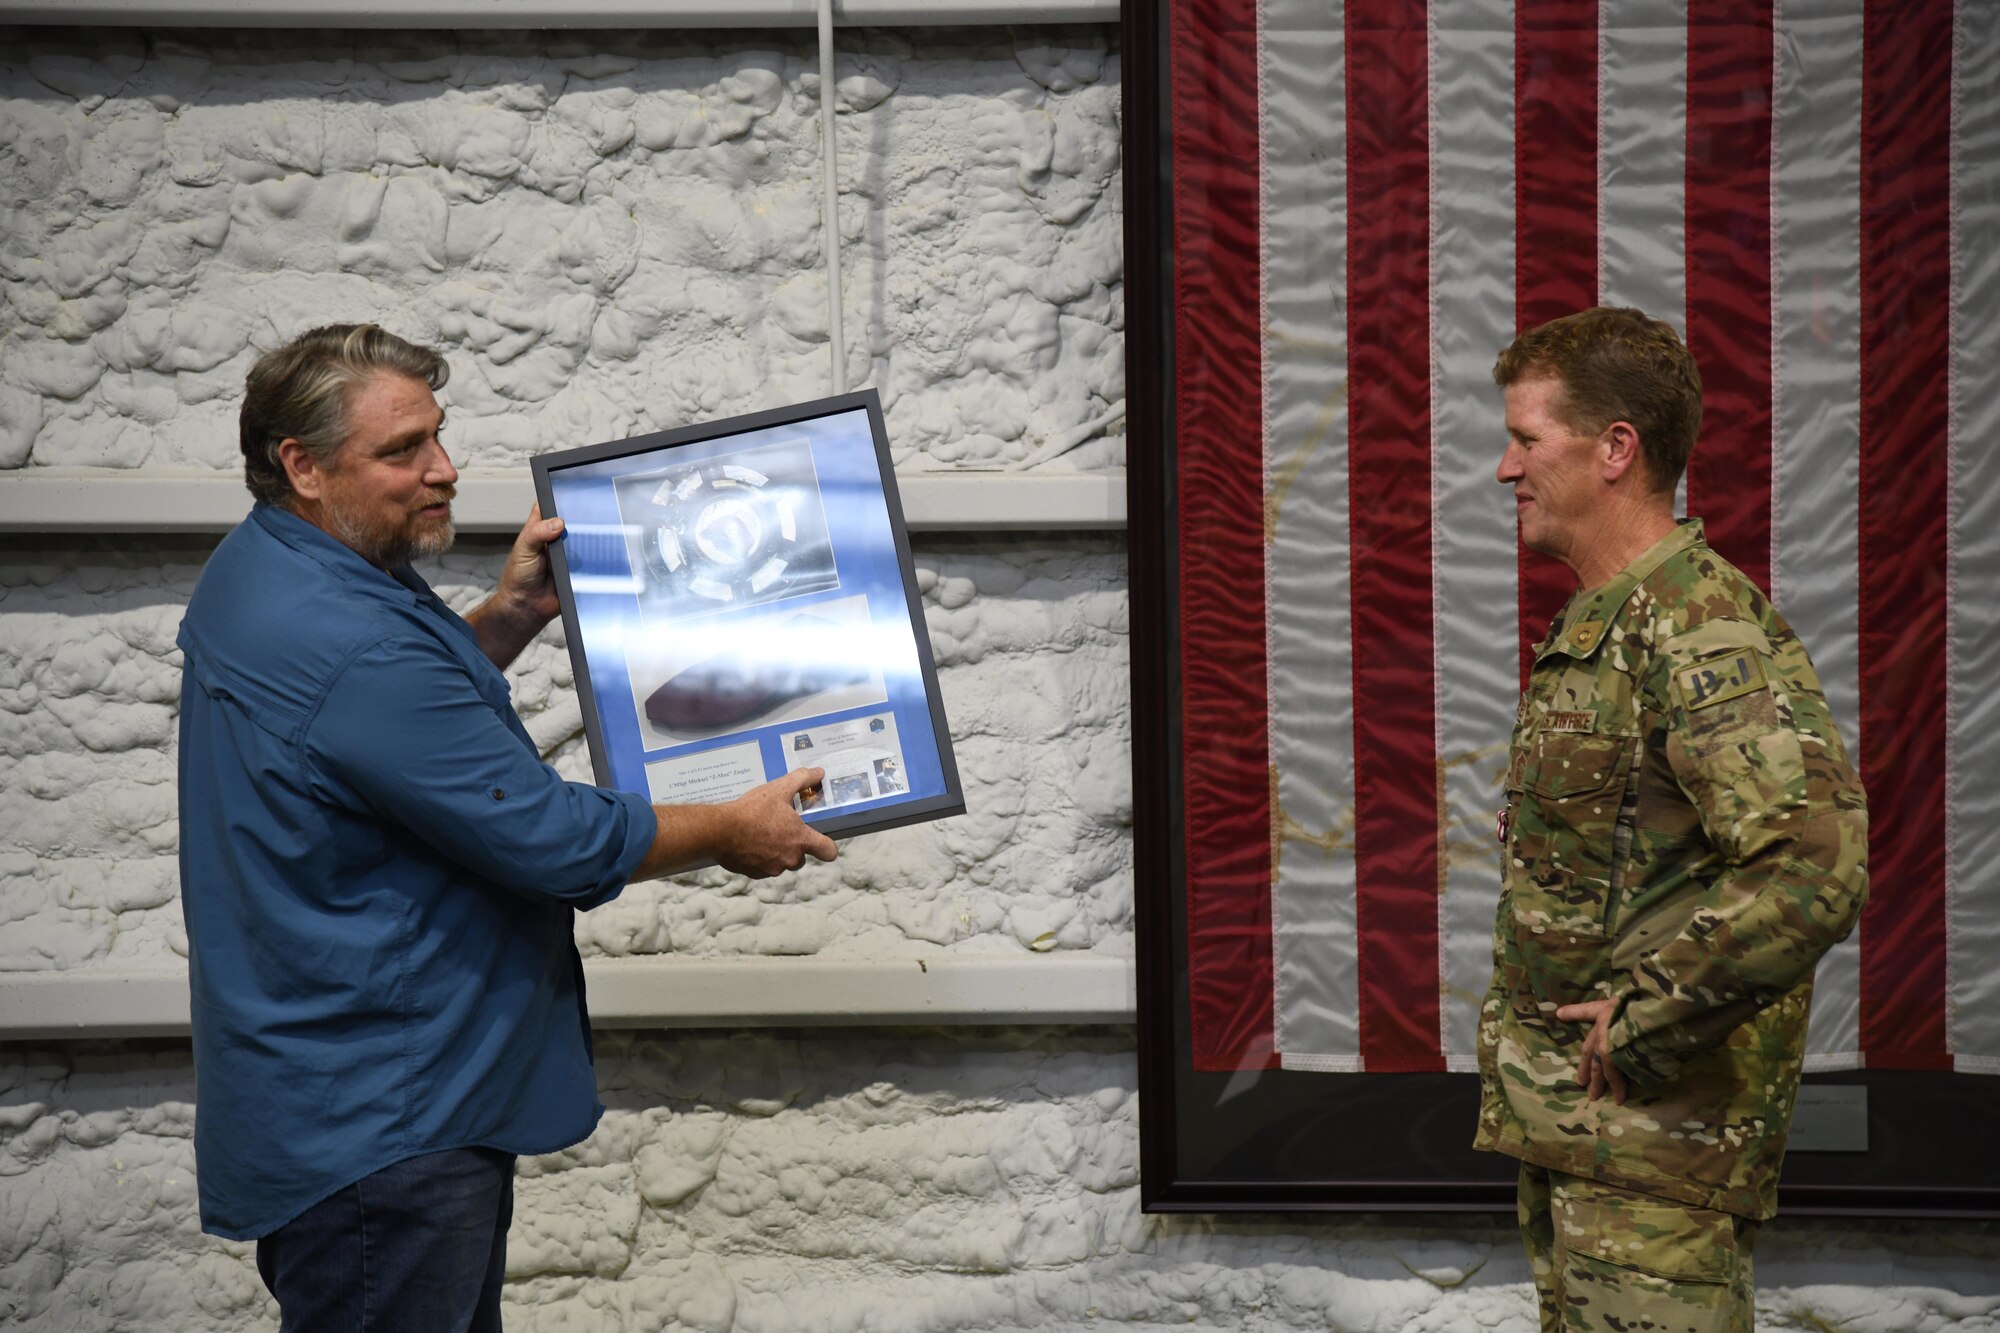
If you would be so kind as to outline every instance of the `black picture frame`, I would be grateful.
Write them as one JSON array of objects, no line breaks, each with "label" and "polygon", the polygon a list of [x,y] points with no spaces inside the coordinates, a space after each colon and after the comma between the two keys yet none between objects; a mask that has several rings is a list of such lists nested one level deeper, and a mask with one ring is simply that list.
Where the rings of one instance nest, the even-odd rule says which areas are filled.
[{"label": "black picture frame", "polygon": [[[1281,1070],[1236,1074],[1194,1070],[1189,1020],[1175,553],[1176,541],[1171,153],[1167,34],[1171,4],[1124,0],[1122,20],[1128,406],[1128,508],[1142,1210],[1157,1213],[1332,1212],[1508,1212],[1514,1208],[1516,1161],[1471,1150],[1479,1091],[1476,1075],[1447,1073],[1340,1074]],[[1779,1210],[1793,1216],[2000,1218],[2000,1079],[1942,1072],[1865,1070],[1808,1075],[1809,1085],[1865,1089],[1868,1149],[1860,1152],[1795,1150],[1785,1164]]]},{"label": "black picture frame", "polygon": [[[853,836],[964,813],[965,807],[878,394],[868,390],[539,455],[530,461],[541,512],[571,525],[549,551],[596,781],[674,804],[720,800],[797,767],[825,767],[828,776],[804,817],[829,837]],[[646,652],[679,670],[655,684],[628,648],[632,623],[645,630]],[[895,667],[853,659],[854,642],[879,643],[900,661]],[[822,670],[812,645],[834,644],[837,671]],[[652,786],[654,768],[666,768],[685,793]],[[796,653],[771,651],[778,637],[800,644]],[[579,524],[571,511],[585,507],[599,522]],[[587,581],[617,584],[611,591],[578,590]],[[858,439],[856,416],[865,417],[867,440]]]}]

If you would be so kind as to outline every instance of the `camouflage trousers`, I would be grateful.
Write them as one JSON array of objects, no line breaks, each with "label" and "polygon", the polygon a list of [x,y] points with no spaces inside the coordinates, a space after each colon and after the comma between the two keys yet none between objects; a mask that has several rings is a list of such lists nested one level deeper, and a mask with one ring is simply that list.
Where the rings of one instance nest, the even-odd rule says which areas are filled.
[{"label": "camouflage trousers", "polygon": [[1751,1253],[1758,1222],[1687,1205],[1524,1163],[1520,1172],[1518,1208],[1521,1229],[1534,1275],[1542,1333],[1753,1333],[1754,1295]]}]

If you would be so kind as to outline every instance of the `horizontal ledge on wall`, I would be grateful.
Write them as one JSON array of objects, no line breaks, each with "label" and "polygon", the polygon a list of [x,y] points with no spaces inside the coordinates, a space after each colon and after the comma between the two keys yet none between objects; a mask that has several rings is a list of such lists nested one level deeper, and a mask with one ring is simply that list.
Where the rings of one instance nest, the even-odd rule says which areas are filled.
[{"label": "horizontal ledge on wall", "polygon": [[[218,471],[96,468],[31,468],[0,473],[0,533],[97,532],[120,533],[221,533],[247,515],[252,501],[238,473]],[[1126,519],[1125,473],[899,473],[897,481],[908,526],[914,530],[951,531],[1123,529]],[[463,469],[453,510],[461,533],[511,533],[519,528],[535,498],[528,468]]]},{"label": "horizontal ledge on wall", "polygon": [[948,955],[915,956],[900,960],[822,960],[808,957],[697,960],[599,959],[585,962],[589,1003],[595,1027],[921,1024],[1124,1023],[1133,1021],[1136,1004],[1133,960],[1085,954],[1051,954],[961,959]]},{"label": "horizontal ledge on wall", "polygon": [[[324,0],[5,0],[0,3],[0,23],[285,27],[504,28],[577,28],[811,27],[816,24],[817,0],[584,0],[560,7],[545,0],[431,0],[421,5],[393,4],[380,0],[352,0],[337,4]],[[1031,22],[1116,23],[1119,19],[1119,0],[835,0],[835,25],[920,26]]]},{"label": "horizontal ledge on wall", "polygon": [[[1134,960],[1081,953],[1052,953],[1018,957],[911,956],[905,959],[825,960],[811,957],[710,959],[630,958],[585,960],[585,975],[593,1026],[601,1028],[701,1028],[767,1026],[977,1025],[1130,1023],[1137,1012]],[[189,986],[183,970],[159,968],[130,972],[0,973],[0,1040],[187,1036],[189,1031]]]}]

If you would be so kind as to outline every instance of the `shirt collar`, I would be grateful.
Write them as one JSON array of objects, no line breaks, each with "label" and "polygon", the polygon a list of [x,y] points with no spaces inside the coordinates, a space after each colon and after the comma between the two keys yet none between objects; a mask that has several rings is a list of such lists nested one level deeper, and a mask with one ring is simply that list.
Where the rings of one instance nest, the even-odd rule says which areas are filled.
[{"label": "shirt collar", "polygon": [[432,596],[428,585],[407,564],[386,572],[328,533],[288,510],[260,501],[253,506],[250,517],[271,536],[321,564],[338,576],[380,593],[402,592],[419,602]]},{"label": "shirt collar", "polygon": [[1697,517],[1679,521],[1672,531],[1648,548],[1609,581],[1574,595],[1548,636],[1536,650],[1537,662],[1553,652],[1584,659],[1598,647],[1603,635],[1636,588],[1670,558],[1704,542],[1703,521]]}]

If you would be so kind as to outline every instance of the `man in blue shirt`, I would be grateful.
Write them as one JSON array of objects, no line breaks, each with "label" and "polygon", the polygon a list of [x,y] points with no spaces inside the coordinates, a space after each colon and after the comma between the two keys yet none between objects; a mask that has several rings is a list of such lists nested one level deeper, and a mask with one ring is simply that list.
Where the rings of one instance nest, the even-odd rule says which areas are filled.
[{"label": "man in blue shirt", "polygon": [[496,593],[464,619],[447,609],[408,563],[449,546],[455,471],[441,443],[443,358],[371,325],[319,328],[259,360],[249,375],[239,428],[254,512],[216,547],[190,603],[179,640],[185,658],[179,754],[182,894],[188,929],[198,1107],[196,1143],[203,1228],[229,1238],[252,1239],[287,1330],[497,1329],[515,1154],[551,1152],[586,1138],[600,1116],[572,913],[613,899],[627,882],[710,861],[758,878],[835,856],[834,844],[799,819],[791,798],[821,775],[804,769],[720,806],[654,806],[641,796],[562,780],[543,761],[511,706],[503,669],[558,611],[545,547],[563,527],[534,513],[514,543]]}]

